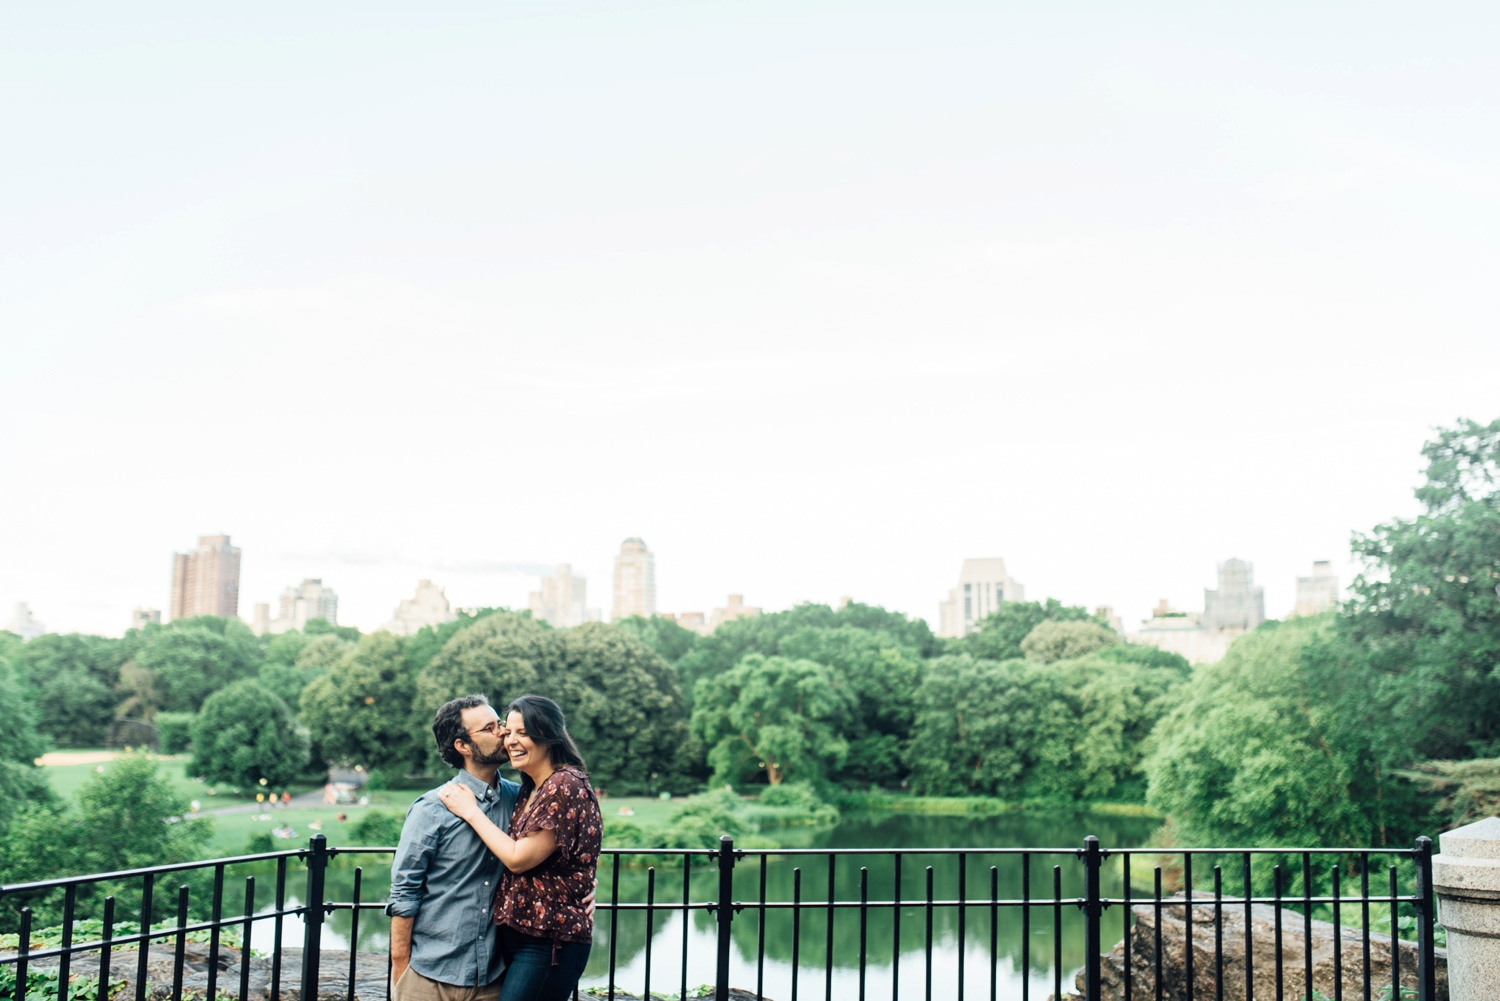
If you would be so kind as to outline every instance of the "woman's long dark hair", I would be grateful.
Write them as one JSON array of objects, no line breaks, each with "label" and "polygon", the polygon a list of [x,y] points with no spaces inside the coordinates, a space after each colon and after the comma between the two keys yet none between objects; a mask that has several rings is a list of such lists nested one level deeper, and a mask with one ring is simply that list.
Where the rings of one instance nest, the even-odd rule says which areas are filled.
[{"label": "woman's long dark hair", "polygon": [[[521,714],[525,731],[534,743],[546,747],[552,767],[573,766],[581,770],[585,768],[585,762],[575,743],[567,731],[565,716],[556,702],[543,696],[523,695],[512,701],[507,708],[507,716],[513,711]],[[534,786],[533,780],[522,772],[520,793],[525,796]]]}]

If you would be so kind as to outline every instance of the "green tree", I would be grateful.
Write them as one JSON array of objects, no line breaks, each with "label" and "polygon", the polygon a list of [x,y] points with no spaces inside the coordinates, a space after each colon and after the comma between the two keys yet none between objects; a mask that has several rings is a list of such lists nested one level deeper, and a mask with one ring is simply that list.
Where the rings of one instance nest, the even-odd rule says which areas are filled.
[{"label": "green tree", "polygon": [[783,655],[782,642],[806,629],[832,629],[849,628],[882,635],[887,647],[914,651],[921,657],[931,656],[936,650],[937,642],[926,623],[878,607],[851,602],[839,608],[808,603],[786,611],[735,620],[724,624],[702,639],[675,664],[682,688],[691,708],[697,681],[727,672],[751,652],[768,656]]},{"label": "green tree", "polygon": [[1414,518],[1391,520],[1353,538],[1353,553],[1366,567],[1351,585],[1347,614],[1341,622],[1352,645],[1368,653],[1367,681],[1374,706],[1400,705],[1400,717],[1387,721],[1386,735],[1413,749],[1415,758],[1455,758],[1500,756],[1500,499],[1500,419],[1484,425],[1466,419],[1439,431],[1421,450],[1427,462],[1423,485],[1415,492],[1423,511]]},{"label": "green tree", "polygon": [[1367,697],[1357,660],[1350,660],[1327,616],[1289,622],[1240,637],[1219,664],[1201,667],[1181,690],[1179,702],[1158,724],[1145,765],[1149,801],[1172,817],[1184,839],[1202,845],[1384,844],[1405,835],[1387,822],[1411,796],[1390,774],[1381,775],[1381,729],[1361,727],[1349,705]]},{"label": "green tree", "polygon": [[[310,636],[297,644],[292,658],[287,661],[271,660],[271,644],[267,649],[267,660],[256,677],[262,685],[282,698],[294,712],[299,711],[302,693],[314,680],[325,676],[355,648],[355,644],[334,633],[324,633]],[[288,643],[277,650],[278,656],[290,652]],[[292,630],[280,636],[293,635]]]},{"label": "green tree", "polygon": [[4,830],[11,817],[31,804],[45,804],[51,801],[51,793],[42,770],[33,762],[46,751],[47,742],[37,729],[37,713],[19,679],[18,674],[4,659],[0,659],[0,745],[0,831]]},{"label": "green tree", "polygon": [[134,658],[135,664],[155,675],[163,697],[162,708],[172,711],[196,712],[208,696],[235,681],[254,676],[259,665],[260,653],[258,642],[247,626],[239,621],[203,616],[185,620],[146,635]]},{"label": "green tree", "polygon": [[27,643],[14,653],[14,663],[32,687],[39,715],[37,725],[41,732],[61,747],[101,746],[115,707],[114,691],[123,661],[121,640],[78,634],[46,634]]},{"label": "green tree", "polygon": [[350,645],[358,643],[361,637],[359,630],[351,626],[339,626],[323,618],[319,617],[310,619],[306,622],[302,630],[307,637],[333,636]]},{"label": "green tree", "polygon": [[843,764],[849,745],[839,732],[838,723],[854,709],[855,701],[833,670],[815,662],[750,654],[726,673],[700,681],[690,725],[709,750],[714,782],[744,782],[762,772],[773,787],[785,779],[819,782]]},{"label": "green tree", "polygon": [[669,664],[674,664],[692,650],[700,638],[697,633],[682,626],[673,619],[661,615],[649,617],[635,615],[610,624],[633,635],[644,643]]},{"label": "green tree", "polygon": [[[679,771],[678,753],[691,742],[683,702],[672,667],[630,631],[613,625],[591,623],[556,632],[558,659],[544,666],[536,691],[557,700],[568,716],[569,728],[586,759],[593,785],[621,793],[655,792]],[[702,755],[702,747],[692,744],[694,752]]]},{"label": "green tree", "polygon": [[453,621],[436,626],[424,626],[417,633],[406,640],[407,658],[414,672],[420,674],[455,635],[480,620],[498,613],[513,614],[502,608],[481,608],[470,610],[460,610]]},{"label": "green tree", "polygon": [[193,754],[189,767],[191,774],[237,786],[255,788],[263,778],[270,787],[285,786],[301,776],[309,763],[308,735],[300,729],[285,702],[250,678],[234,683],[206,698],[192,726]]},{"label": "green tree", "polygon": [[[416,680],[408,664],[401,638],[382,631],[362,638],[328,673],[311,682],[302,693],[300,718],[320,753],[326,760],[403,773],[423,762],[426,743],[412,725]],[[348,647],[335,637],[325,635],[307,647],[327,639]]]},{"label": "green tree", "polygon": [[1062,621],[1048,620],[1037,624],[1020,643],[1021,652],[1026,658],[1046,663],[1076,659],[1121,642],[1113,630],[1094,621]]},{"label": "green tree", "polygon": [[[115,758],[102,773],[90,777],[78,791],[76,805],[61,809],[31,806],[13,817],[4,832],[5,853],[0,853],[0,883],[16,883],[39,878],[107,872],[188,861],[204,857],[212,831],[212,820],[183,818],[187,804],[159,774],[156,759],[142,751]],[[38,927],[61,920],[59,895],[6,894],[3,923],[13,927],[20,907],[32,906]],[[105,884],[80,886],[79,902],[112,891]],[[158,901],[159,913],[166,905],[165,899]]]},{"label": "green tree", "polygon": [[840,732],[851,745],[844,762],[833,777],[840,782],[855,785],[897,785],[909,771],[903,753],[915,713],[912,696],[918,685],[922,668],[917,649],[901,645],[890,632],[843,626],[835,628],[803,628],[786,637],[779,645],[784,657],[814,661],[838,671],[840,682],[856,699],[856,711],[840,723]]},{"label": "green tree", "polygon": [[959,641],[956,652],[965,653],[975,658],[999,661],[1018,659],[1025,656],[1020,644],[1042,622],[1084,622],[1094,618],[1083,607],[1067,606],[1051,597],[1044,602],[1003,602],[998,610],[981,621],[977,630]]}]

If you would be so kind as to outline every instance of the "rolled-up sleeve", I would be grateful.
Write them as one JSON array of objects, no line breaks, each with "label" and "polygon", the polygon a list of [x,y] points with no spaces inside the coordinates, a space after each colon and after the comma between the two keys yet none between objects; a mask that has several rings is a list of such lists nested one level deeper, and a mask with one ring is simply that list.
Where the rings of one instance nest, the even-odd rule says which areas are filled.
[{"label": "rolled-up sleeve", "polygon": [[414,918],[419,912],[427,893],[426,878],[438,840],[438,834],[431,825],[423,822],[420,799],[408,812],[393,862],[390,894],[386,910],[387,915]]}]

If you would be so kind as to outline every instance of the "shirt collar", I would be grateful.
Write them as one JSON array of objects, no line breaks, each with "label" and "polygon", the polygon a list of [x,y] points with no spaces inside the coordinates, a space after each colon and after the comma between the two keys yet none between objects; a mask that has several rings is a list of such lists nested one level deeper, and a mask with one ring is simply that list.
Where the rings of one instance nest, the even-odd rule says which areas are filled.
[{"label": "shirt collar", "polygon": [[494,798],[496,794],[496,789],[475,777],[463,768],[457,772],[456,780],[471,789],[480,801],[486,802]]}]

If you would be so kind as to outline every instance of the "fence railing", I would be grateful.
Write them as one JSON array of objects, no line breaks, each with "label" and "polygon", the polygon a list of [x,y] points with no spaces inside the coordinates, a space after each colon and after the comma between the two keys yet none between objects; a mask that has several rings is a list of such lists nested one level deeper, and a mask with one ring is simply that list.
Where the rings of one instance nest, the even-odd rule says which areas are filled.
[{"label": "fence railing", "polygon": [[[884,998],[1061,998],[1072,974],[1081,999],[1131,999],[1259,997],[1376,1001],[1382,996],[1438,1001],[1431,842],[1421,837],[1411,849],[1107,849],[1090,836],[1079,849],[740,849],[726,835],[715,850],[606,850],[600,866],[594,952],[584,981],[600,996],[690,995],[700,982],[722,1001],[732,986],[783,1001]],[[131,1001],[267,997],[280,1001],[284,985],[307,1000],[332,991],[372,1001],[371,963],[389,970],[379,919],[361,925],[361,915],[384,910],[383,890],[366,899],[368,882],[383,884],[387,868],[348,867],[363,856],[390,856],[392,848],[331,848],[320,833],[306,848],[0,887],[0,919],[19,932],[14,951],[0,945],[0,1000],[19,1001],[55,990],[57,1001]],[[1333,940],[1315,966],[1314,917],[1327,917]],[[1405,922],[1416,942],[1402,948],[1395,938]],[[1169,923],[1183,948],[1163,941]],[[711,869],[710,886],[693,876]],[[1387,920],[1390,938],[1375,930]]]}]

